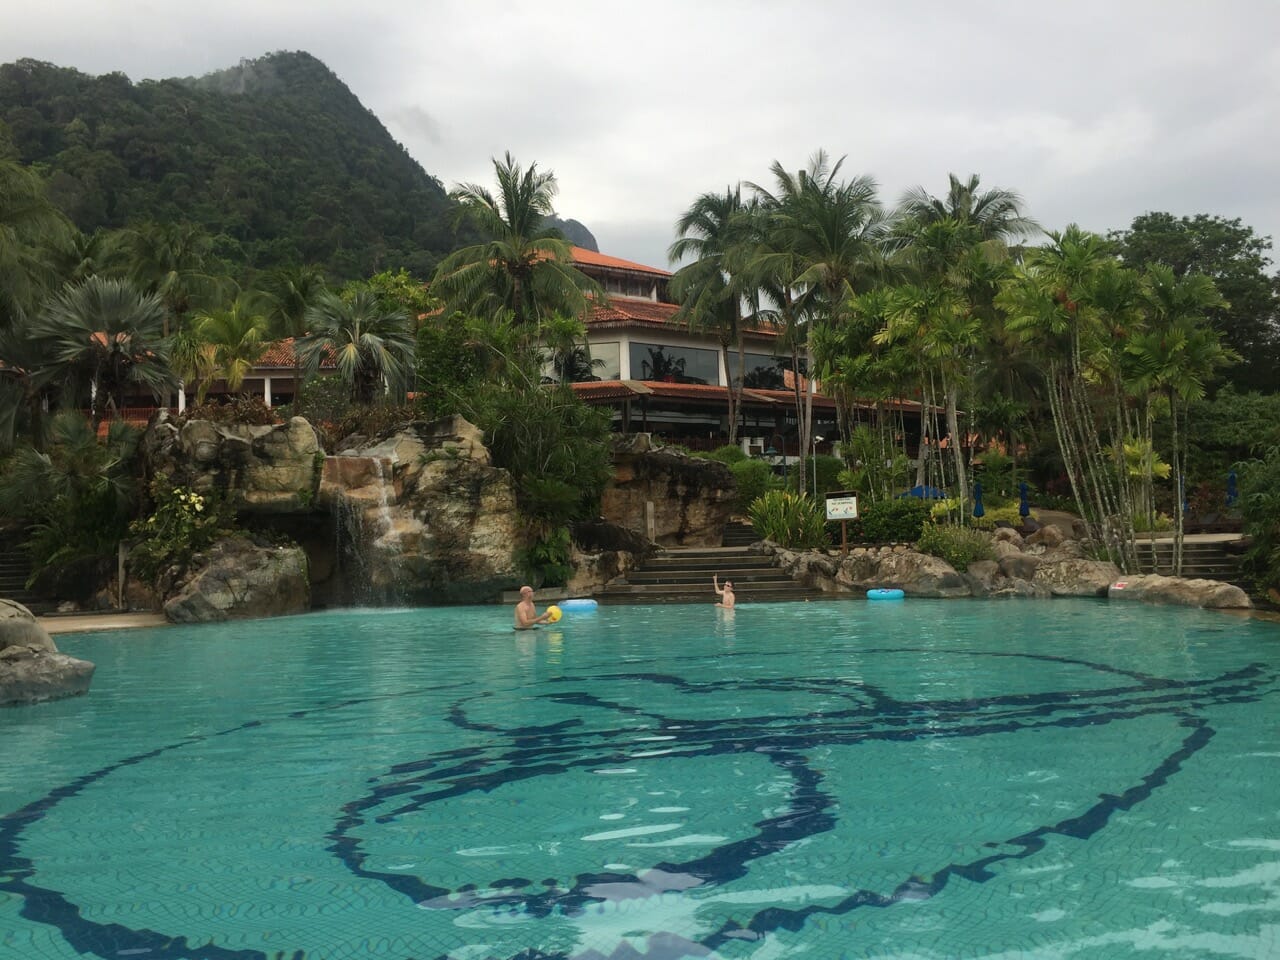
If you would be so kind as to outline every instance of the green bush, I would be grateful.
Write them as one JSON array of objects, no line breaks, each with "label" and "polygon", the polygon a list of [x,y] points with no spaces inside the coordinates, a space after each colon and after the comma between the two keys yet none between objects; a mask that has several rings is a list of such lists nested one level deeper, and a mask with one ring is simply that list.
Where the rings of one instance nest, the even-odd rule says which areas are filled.
[{"label": "green bush", "polygon": [[556,587],[565,585],[573,571],[571,556],[571,537],[567,527],[560,527],[552,530],[520,553],[519,558],[520,564],[536,587]]},{"label": "green bush", "polygon": [[[838,457],[822,455],[815,458],[805,457],[806,490],[799,492],[812,493],[814,486],[814,471],[817,470],[817,496],[821,500],[827,492],[848,489],[842,482],[842,474],[845,470],[845,462]],[[795,490],[799,483],[799,469],[792,465],[788,477],[788,488]]]},{"label": "green bush", "polygon": [[851,534],[859,539],[876,543],[901,542],[913,542],[917,540],[924,524],[928,521],[931,507],[928,502],[918,498],[908,497],[869,504],[865,509],[860,509],[860,519],[852,526]]},{"label": "green bush", "polygon": [[181,423],[190,420],[206,420],[221,423],[241,423],[253,425],[269,425],[281,422],[282,411],[288,413],[288,406],[274,409],[267,406],[261,397],[256,396],[248,397],[238,395],[232,397],[225,402],[214,402],[208,401],[188,407],[179,419]]},{"label": "green bush", "polygon": [[135,464],[140,432],[122,421],[110,422],[105,440],[100,441],[92,423],[78,411],[62,411],[51,419],[47,448],[42,452],[23,445],[14,451],[0,473],[0,516],[17,522],[29,532],[23,546],[31,556],[34,582],[45,573],[53,575],[83,561],[111,556],[126,532],[135,507]]},{"label": "green bush", "polygon": [[789,549],[820,547],[828,545],[829,541],[826,530],[824,507],[807,497],[783,490],[770,490],[751,504],[748,514],[756,534]]},{"label": "green bush", "polygon": [[744,459],[738,462],[730,463],[729,468],[737,483],[737,498],[735,502],[735,512],[739,514],[747,514],[752,503],[771,489],[775,488],[776,481],[769,464],[759,460]]},{"label": "green bush", "polygon": [[130,525],[130,534],[140,539],[129,552],[130,569],[147,582],[156,584],[166,571],[175,568],[179,573],[186,569],[193,555],[209,547],[219,537],[234,531],[234,513],[226,502],[207,495],[203,495],[184,487],[174,486],[167,475],[158,475],[151,484],[151,495],[154,505],[153,514]]},{"label": "green bush", "polygon": [[1280,445],[1270,447],[1262,458],[1238,464],[1236,468],[1239,476],[1240,507],[1244,523],[1244,531],[1251,539],[1251,545],[1245,559],[1245,567],[1253,576],[1260,592],[1280,591]]},{"label": "green bush", "polygon": [[972,562],[995,558],[990,540],[980,531],[969,528],[951,525],[930,524],[924,525],[916,544],[918,551],[942,558],[958,571],[964,572]]},{"label": "green bush", "polygon": [[703,458],[713,460],[730,465],[750,460],[740,446],[728,444],[717,448],[711,452],[700,454]]}]

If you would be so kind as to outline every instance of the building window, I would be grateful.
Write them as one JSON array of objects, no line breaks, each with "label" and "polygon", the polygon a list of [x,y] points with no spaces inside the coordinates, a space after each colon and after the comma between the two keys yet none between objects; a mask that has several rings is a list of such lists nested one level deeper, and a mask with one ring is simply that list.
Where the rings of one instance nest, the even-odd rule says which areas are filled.
[{"label": "building window", "polygon": [[[775,357],[770,355],[751,353],[746,353],[743,384],[748,389],[785,389],[784,371],[790,367],[790,358]],[[738,364],[736,356],[731,355],[729,361],[732,380],[737,383]]]},{"label": "building window", "polygon": [[601,343],[579,343],[570,354],[554,355],[549,351],[543,350],[542,382],[589,382],[620,379],[620,354],[618,341]]},{"label": "building window", "polygon": [[635,379],[666,382],[700,384],[719,384],[718,351],[693,347],[631,342],[629,351],[631,375]]}]

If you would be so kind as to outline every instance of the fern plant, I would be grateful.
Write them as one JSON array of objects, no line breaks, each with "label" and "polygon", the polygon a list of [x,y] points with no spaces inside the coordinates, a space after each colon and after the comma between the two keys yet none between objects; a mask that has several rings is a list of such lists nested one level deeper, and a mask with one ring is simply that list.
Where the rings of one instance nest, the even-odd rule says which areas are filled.
[{"label": "fern plant", "polygon": [[756,535],[790,549],[823,547],[829,543],[825,522],[825,508],[808,497],[784,490],[769,490],[750,505],[749,516]]}]

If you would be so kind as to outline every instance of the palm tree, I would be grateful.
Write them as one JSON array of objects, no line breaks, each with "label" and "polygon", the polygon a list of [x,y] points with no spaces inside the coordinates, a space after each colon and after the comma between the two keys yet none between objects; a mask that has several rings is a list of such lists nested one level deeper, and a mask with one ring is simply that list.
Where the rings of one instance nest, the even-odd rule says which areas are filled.
[{"label": "palm tree", "polygon": [[[846,314],[851,296],[867,288],[882,272],[881,241],[886,221],[877,199],[877,184],[867,175],[847,180],[838,179],[844,158],[831,164],[824,150],[816,152],[807,167],[794,175],[775,161],[770,168],[776,184],[772,191],[750,183],[761,209],[759,241],[746,268],[752,284],[761,287],[777,305],[784,328],[784,337],[791,345],[794,371],[799,369],[799,348],[803,341],[810,367],[813,355],[809,335],[814,323],[839,324]],[[808,447],[812,421],[812,377],[808,378],[806,394],[802,399],[798,376],[794,382],[802,451]],[[802,458],[799,479],[803,489],[805,468]]]},{"label": "palm tree", "polygon": [[367,404],[389,392],[402,394],[411,375],[414,352],[414,339],[409,319],[404,310],[387,306],[371,289],[356,289],[348,300],[330,292],[321,293],[305,315],[309,332],[295,344],[307,378],[315,375],[324,356],[332,356],[342,379],[349,384],[353,401]]},{"label": "palm tree", "polygon": [[95,426],[103,420],[108,399],[123,408],[125,387],[132,385],[143,386],[157,396],[176,385],[162,337],[166,311],[158,295],[140,293],[130,282],[94,276],[77,285],[68,285],[47,306],[31,329],[34,336],[44,341],[46,362],[35,379],[39,386],[62,383],[64,396],[74,405],[79,404],[87,390],[91,417]]},{"label": "palm tree", "polygon": [[143,292],[157,295],[166,307],[163,335],[167,337],[172,328],[181,326],[183,320],[199,302],[212,298],[217,283],[208,272],[208,265],[212,257],[212,241],[201,227],[187,223],[144,223],[123,232],[120,242],[128,264],[126,274]]},{"label": "palm tree", "polygon": [[752,235],[752,205],[743,203],[740,186],[732,186],[722,194],[704,193],[697,198],[676,223],[677,239],[668,248],[668,257],[673,264],[691,256],[694,261],[676,271],[670,283],[671,294],[682,304],[675,317],[686,321],[691,328],[714,332],[720,344],[725,371],[730,371],[729,348],[736,345],[738,356],[738,374],[730,377],[728,396],[729,444],[736,443],[745,365],[743,302],[755,294],[744,279],[743,264]]},{"label": "palm tree", "polygon": [[198,402],[203,402],[212,383],[219,379],[225,380],[228,391],[234,393],[239,391],[245,378],[252,370],[265,351],[266,318],[252,305],[252,297],[241,296],[236,299],[228,309],[196,313],[193,325],[196,335],[202,346],[201,352],[203,360],[197,395]]},{"label": "palm tree", "polygon": [[1184,520],[1182,506],[1182,493],[1185,432],[1179,430],[1179,421],[1188,403],[1203,397],[1204,388],[1216,369],[1228,363],[1235,354],[1222,346],[1220,335],[1209,322],[1209,312],[1224,303],[1212,279],[1203,274],[1189,274],[1180,278],[1165,264],[1154,264],[1148,269],[1143,286],[1142,299],[1148,322],[1148,330],[1128,343],[1127,352],[1137,360],[1145,383],[1163,394],[1169,405],[1172,430],[1172,470],[1177,488],[1174,564],[1173,574],[1181,575]]},{"label": "palm tree", "polygon": [[498,196],[479,184],[462,184],[449,194],[488,240],[453,252],[440,263],[432,281],[432,292],[444,300],[446,314],[456,312],[492,317],[505,310],[510,311],[518,325],[536,324],[541,319],[555,315],[583,316],[588,306],[588,294],[603,295],[598,286],[573,265],[571,245],[545,224],[558,188],[553,172],[539,172],[536,163],[524,171],[508,152],[503,161],[493,160],[498,187]]},{"label": "palm tree", "polygon": [[46,197],[43,182],[29,168],[10,161],[0,160],[0,326],[33,313],[46,290],[57,285],[56,270],[40,253],[72,232],[68,222]]},{"label": "palm tree", "polygon": [[[1119,354],[1137,319],[1130,273],[1113,258],[1105,240],[1071,225],[1062,233],[1049,233],[1051,244],[1028,252],[1024,262],[1002,289],[997,301],[1007,314],[1006,327],[1039,357],[1057,441],[1078,508],[1097,540],[1102,541],[1125,570],[1136,568],[1132,498],[1122,460],[1126,430],[1122,412],[1124,388]],[[1099,418],[1099,409],[1112,413]]]},{"label": "palm tree", "polygon": [[293,340],[294,370],[294,388],[293,409],[296,414],[302,414],[302,363],[297,351],[297,341],[307,333],[306,312],[322,292],[327,289],[320,267],[309,265],[292,265],[269,272],[261,284],[269,303],[267,316],[271,337]]},{"label": "palm tree", "polygon": [[593,370],[604,365],[604,360],[592,360],[586,337],[586,327],[582,320],[576,317],[553,316],[541,324],[539,338],[550,353],[550,360],[558,382],[564,384],[591,379]]},{"label": "palm tree", "polygon": [[[899,329],[911,328],[921,340],[922,349],[941,379],[962,517],[968,490],[964,437],[957,418],[960,390],[967,389],[979,360],[974,354],[978,345],[998,339],[994,300],[1008,263],[1007,241],[1039,231],[1038,224],[1021,213],[1021,198],[1012,191],[995,189],[981,193],[976,173],[963,182],[951,173],[946,197],[933,197],[920,186],[906,192],[896,211],[890,246],[896,253],[896,264],[909,279],[912,289],[933,288],[933,292],[921,297],[908,294],[905,302],[915,301],[914,317],[898,316]],[[927,302],[937,308],[930,317],[918,309]]]},{"label": "palm tree", "polygon": [[949,220],[974,228],[979,242],[996,241],[1007,243],[1013,238],[1032,236],[1042,232],[1039,224],[1022,213],[1022,198],[1016,192],[997,188],[984,192],[979,191],[980,177],[973,174],[963,183],[953,174],[949,174],[949,189],[945,198],[934,197],[918,185],[905,193],[895,214],[895,222],[908,229],[896,231],[900,237],[909,237],[911,227]]}]

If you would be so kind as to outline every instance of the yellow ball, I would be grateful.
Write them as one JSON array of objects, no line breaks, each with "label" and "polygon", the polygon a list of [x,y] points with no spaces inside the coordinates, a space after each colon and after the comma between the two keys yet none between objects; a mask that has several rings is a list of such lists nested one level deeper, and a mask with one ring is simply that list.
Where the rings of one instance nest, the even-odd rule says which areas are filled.
[{"label": "yellow ball", "polygon": [[560,608],[554,604],[547,607],[547,612],[552,623],[558,622],[562,618],[563,614]]}]

